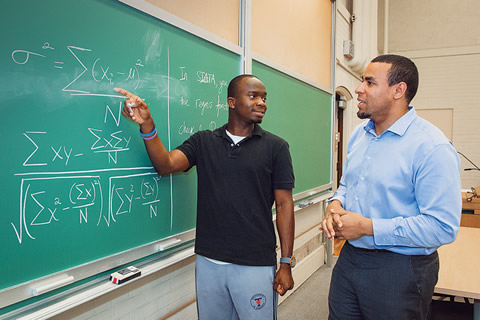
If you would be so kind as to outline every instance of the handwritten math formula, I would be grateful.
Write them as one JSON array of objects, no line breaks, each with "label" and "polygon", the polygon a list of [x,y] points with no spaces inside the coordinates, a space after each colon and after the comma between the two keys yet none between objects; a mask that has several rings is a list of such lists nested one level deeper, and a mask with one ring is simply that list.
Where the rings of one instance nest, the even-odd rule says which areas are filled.
[{"label": "handwritten math formula", "polygon": [[[169,47],[162,61],[169,66],[167,74],[154,74],[156,69],[151,67],[149,58],[142,53],[120,60],[106,56],[93,48],[76,44],[56,45],[55,41],[39,41],[37,46],[30,48],[11,48],[10,61],[15,72],[36,74],[47,73],[52,82],[47,84],[49,95],[58,97],[49,116],[76,114],[81,121],[71,121],[72,134],[66,136],[58,134],[59,130],[40,120],[34,127],[20,127],[21,142],[19,170],[14,174],[20,179],[19,198],[20,207],[16,218],[9,222],[17,243],[40,239],[45,230],[66,224],[92,228],[110,228],[132,219],[146,221],[164,219],[171,225],[174,213],[172,196],[174,185],[172,176],[162,178],[153,172],[151,165],[139,165],[130,160],[138,156],[145,158],[146,154],[142,141],[137,134],[138,126],[127,121],[122,115],[125,97],[115,92],[112,88],[121,87],[139,95],[146,101],[153,114],[168,107],[168,117],[155,116],[157,126],[168,127],[168,134],[161,139],[173,148],[195,132],[206,129],[213,130],[224,123],[228,109],[226,102],[227,81],[220,78],[208,68],[197,68],[186,64],[170,68]],[[39,109],[50,106],[41,106],[43,97],[39,97]],[[166,183],[161,181],[170,178],[170,186]],[[168,212],[161,209],[169,206]]]},{"label": "handwritten math formula", "polygon": [[[103,224],[108,227],[113,223],[117,223],[128,216],[134,215],[143,219],[147,218],[151,219],[158,216],[158,204],[162,197],[159,187],[160,177],[153,173],[145,173],[123,176],[114,176],[109,179],[108,188],[108,194],[104,195],[100,176],[64,176],[33,178],[22,179],[21,186],[21,207],[19,219],[17,223],[12,222],[11,225],[15,232],[18,242],[22,243],[26,237],[34,240],[38,231],[47,228],[53,224],[61,224],[67,222],[80,225],[89,223],[99,226]],[[104,199],[108,199],[108,210],[104,211]]]}]

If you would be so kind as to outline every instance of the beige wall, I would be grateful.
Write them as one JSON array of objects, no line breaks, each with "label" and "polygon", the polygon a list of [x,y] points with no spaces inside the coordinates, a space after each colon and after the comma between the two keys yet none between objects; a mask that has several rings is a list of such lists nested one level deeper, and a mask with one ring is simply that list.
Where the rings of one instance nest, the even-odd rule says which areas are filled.
[{"label": "beige wall", "polygon": [[145,0],[148,2],[191,23],[212,33],[239,46],[239,16],[240,0],[204,0],[200,1],[182,0]]},{"label": "beige wall", "polygon": [[279,2],[275,0],[252,1],[252,51],[306,77],[330,89],[331,25],[331,0],[304,0],[300,1],[290,0]]},{"label": "beige wall", "polygon": [[476,0],[463,0],[459,1],[443,0],[390,0],[388,4],[389,6],[389,50],[393,52],[458,47],[480,45],[480,36],[478,20],[480,13],[480,1]]},{"label": "beige wall", "polygon": [[[447,0],[427,0],[419,1],[411,0],[395,1],[389,0],[389,27],[388,46],[390,52],[401,54],[411,58],[416,64],[419,70],[420,78],[419,90],[411,105],[421,109],[453,109],[453,115],[452,140],[456,149],[478,165],[480,164],[480,90],[480,34],[478,20],[480,13],[480,1],[476,0],[453,1]],[[462,188],[469,188],[480,184],[480,171],[462,171],[472,166],[464,157],[460,156]]]},{"label": "beige wall", "polygon": [[415,108],[417,115],[427,120],[439,128],[450,141],[453,141],[453,108],[431,109],[427,109]]},{"label": "beige wall", "polygon": [[[382,52],[385,46],[389,53],[395,53],[407,56],[415,62],[419,70],[420,78],[419,91],[411,104],[419,109],[429,109],[450,110],[452,119],[451,137],[455,147],[476,164],[480,166],[480,77],[480,33],[477,20],[480,13],[480,1],[476,0],[455,1],[445,0],[378,0],[378,47]],[[336,78],[335,88],[343,87],[353,95],[353,101],[348,101],[345,116],[344,143],[347,143],[351,130],[359,121],[356,117],[355,95],[354,90],[359,81],[359,74],[352,71],[342,54],[342,41],[351,38],[349,13],[341,2],[337,2],[337,18],[336,49],[337,53]],[[480,171],[462,171],[473,166],[460,155],[462,188],[480,185]],[[384,22],[388,23],[387,43],[384,47],[383,27]],[[385,2],[388,7],[388,17],[384,16]]]},{"label": "beige wall", "polygon": [[[410,56],[417,65],[420,75],[419,91],[411,104],[421,109],[430,108],[453,108],[453,142],[456,149],[478,165],[480,165],[480,89],[480,80],[478,76],[480,72],[480,47],[476,53],[466,55],[460,54],[453,54],[444,56],[415,58],[411,52]],[[464,171],[462,170],[473,166],[461,156],[461,168],[462,188],[468,188],[480,185],[480,171]]]},{"label": "beige wall", "polygon": [[[350,135],[355,126],[362,122],[356,115],[357,109],[358,111],[355,89],[360,83],[361,78],[361,74],[352,71],[348,63],[350,61],[343,56],[343,40],[352,40],[351,13],[347,7],[341,2],[337,2],[336,29],[336,56],[335,79],[335,90],[347,98],[345,104],[343,124],[343,163],[345,162],[347,153],[347,146]],[[335,120],[335,129],[337,132],[338,122]],[[335,169],[333,176],[336,177],[336,169],[334,165],[333,171]]]}]

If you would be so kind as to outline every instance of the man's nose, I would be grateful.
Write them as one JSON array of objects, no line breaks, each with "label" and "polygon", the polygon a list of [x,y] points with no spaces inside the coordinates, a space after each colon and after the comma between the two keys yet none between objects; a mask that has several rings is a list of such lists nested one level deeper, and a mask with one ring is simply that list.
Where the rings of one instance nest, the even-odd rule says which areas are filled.
[{"label": "man's nose", "polygon": [[358,94],[363,91],[363,83],[362,83],[360,84],[359,84],[355,90],[355,93]]},{"label": "man's nose", "polygon": [[263,98],[258,98],[257,101],[257,105],[260,105],[265,106],[266,109],[266,101],[263,100]]}]

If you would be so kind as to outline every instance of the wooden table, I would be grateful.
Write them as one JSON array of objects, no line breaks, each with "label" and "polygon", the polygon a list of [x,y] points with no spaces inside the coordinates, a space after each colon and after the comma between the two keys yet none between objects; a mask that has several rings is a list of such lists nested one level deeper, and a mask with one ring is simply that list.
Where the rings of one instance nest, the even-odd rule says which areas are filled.
[{"label": "wooden table", "polygon": [[480,228],[460,227],[456,241],[450,244],[442,246],[438,250],[440,261],[439,279],[434,291],[437,293],[470,298],[474,298],[474,320],[480,320]]},{"label": "wooden table", "polygon": [[[461,219],[461,226],[466,227],[473,227],[480,228],[480,197],[472,197],[473,193],[462,192],[462,209],[468,210],[472,210],[474,214],[462,214]],[[480,185],[474,189],[480,191]],[[471,197],[470,201],[466,200]]]},{"label": "wooden table", "polygon": [[[474,198],[473,193],[466,192],[462,192],[462,209],[473,210],[475,214],[480,214],[480,197],[475,197]],[[480,192],[480,186],[479,186],[474,189],[478,190],[477,193]],[[470,201],[467,200],[470,199]]]}]

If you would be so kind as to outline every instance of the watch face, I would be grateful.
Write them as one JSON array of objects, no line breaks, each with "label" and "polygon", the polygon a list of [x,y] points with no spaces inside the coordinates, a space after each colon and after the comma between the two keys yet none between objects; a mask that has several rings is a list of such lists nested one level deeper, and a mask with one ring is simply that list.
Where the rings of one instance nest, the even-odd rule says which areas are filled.
[{"label": "watch face", "polygon": [[292,268],[295,267],[296,263],[296,259],[293,255],[290,259],[290,265]]}]

